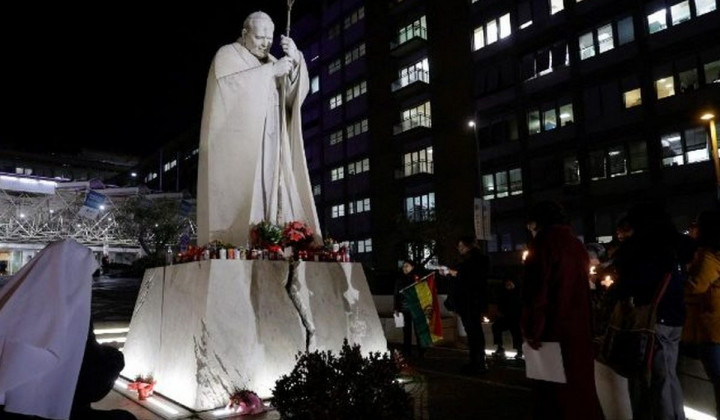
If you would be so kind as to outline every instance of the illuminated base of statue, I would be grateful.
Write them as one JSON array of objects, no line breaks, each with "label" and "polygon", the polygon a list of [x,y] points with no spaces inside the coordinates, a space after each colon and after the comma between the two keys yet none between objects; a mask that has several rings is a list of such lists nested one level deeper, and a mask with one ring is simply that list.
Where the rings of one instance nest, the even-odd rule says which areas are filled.
[{"label": "illuminated base of statue", "polygon": [[292,265],[282,261],[208,260],[146,270],[134,310],[124,349],[126,366],[121,376],[132,380],[139,375],[152,375],[156,382],[154,390],[165,397],[193,410],[207,410],[225,406],[234,388],[251,389],[264,398],[270,397],[276,380],[293,369],[296,353],[307,350],[331,350],[339,352],[344,338],[360,345],[364,353],[387,351],[387,342],[361,265],[356,263],[328,263],[302,262]]}]

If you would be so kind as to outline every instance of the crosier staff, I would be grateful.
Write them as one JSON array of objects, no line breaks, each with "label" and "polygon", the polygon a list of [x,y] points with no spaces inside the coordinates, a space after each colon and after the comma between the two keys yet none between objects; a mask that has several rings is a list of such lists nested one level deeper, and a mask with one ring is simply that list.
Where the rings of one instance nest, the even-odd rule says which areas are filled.
[{"label": "crosier staff", "polygon": [[[285,141],[288,137],[286,125],[287,120],[286,113],[286,94],[287,88],[285,79],[284,77],[281,84],[280,103],[281,141]],[[282,212],[282,192],[280,188],[278,188],[278,202],[276,215],[275,219],[279,225],[284,223]],[[287,10],[286,29],[285,36],[290,37],[291,15],[291,11],[295,0],[287,0]],[[277,177],[278,183],[281,183],[281,179],[284,175],[282,172],[282,159],[285,157],[281,155],[282,145],[277,149],[280,154]]]}]

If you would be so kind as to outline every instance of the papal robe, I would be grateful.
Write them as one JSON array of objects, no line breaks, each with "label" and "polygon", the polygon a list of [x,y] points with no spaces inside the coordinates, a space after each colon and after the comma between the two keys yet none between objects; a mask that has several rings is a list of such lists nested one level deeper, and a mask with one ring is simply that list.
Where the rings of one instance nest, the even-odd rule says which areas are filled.
[{"label": "papal robe", "polygon": [[263,220],[281,224],[293,221],[305,222],[315,231],[315,243],[321,243],[318,220],[304,153],[300,107],[308,91],[308,75],[305,60],[301,57],[297,66],[286,79],[284,117],[280,109],[281,93],[280,80],[274,76],[273,67],[276,58],[269,56],[267,62],[263,63],[238,42],[220,47],[214,58],[208,75],[200,138],[197,195],[197,241],[200,246],[216,239],[242,246],[248,244],[250,228]]}]

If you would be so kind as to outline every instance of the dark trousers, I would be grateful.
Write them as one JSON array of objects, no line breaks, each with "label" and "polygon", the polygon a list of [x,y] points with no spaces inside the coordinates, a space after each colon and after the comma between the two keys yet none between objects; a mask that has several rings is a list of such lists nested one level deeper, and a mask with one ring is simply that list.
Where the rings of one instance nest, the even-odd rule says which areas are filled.
[{"label": "dark trousers", "polygon": [[423,356],[425,349],[421,347],[420,340],[417,335],[417,331],[413,325],[412,314],[408,311],[403,311],[404,322],[403,331],[403,343],[402,352],[405,357],[410,357],[412,352],[412,337],[414,332],[416,340],[418,352],[418,356]]},{"label": "dark trousers", "polygon": [[519,320],[510,317],[500,316],[493,322],[492,327],[493,338],[495,346],[502,346],[503,342],[503,338],[502,335],[504,331],[510,331],[512,338],[513,346],[516,350],[521,351],[522,339]]},{"label": "dark trousers", "polygon": [[474,366],[484,366],[485,362],[485,347],[486,343],[482,326],[482,315],[479,311],[471,310],[467,312],[460,313],[461,320],[463,324],[467,337],[469,349],[469,354],[470,364]]}]

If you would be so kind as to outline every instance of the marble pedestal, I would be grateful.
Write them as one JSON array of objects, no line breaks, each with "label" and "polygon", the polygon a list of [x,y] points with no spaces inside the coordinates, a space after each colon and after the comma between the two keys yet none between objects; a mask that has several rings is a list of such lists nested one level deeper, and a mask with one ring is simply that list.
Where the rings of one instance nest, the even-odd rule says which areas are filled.
[{"label": "marble pedestal", "polygon": [[294,368],[296,353],[307,350],[332,350],[338,353],[344,339],[360,344],[364,353],[387,350],[387,343],[361,265],[353,263],[326,263],[302,262],[293,266],[283,261],[208,260],[146,270],[133,314],[124,349],[126,366],[121,375],[127,378],[151,374],[156,380],[156,392],[193,410],[202,411],[224,406],[234,387],[252,389],[262,397],[270,397],[276,380]]}]

